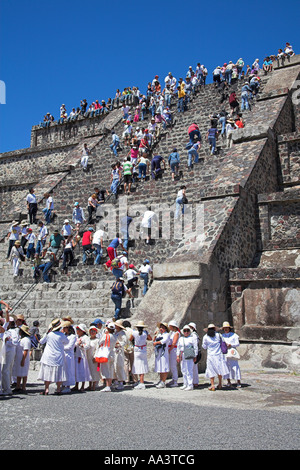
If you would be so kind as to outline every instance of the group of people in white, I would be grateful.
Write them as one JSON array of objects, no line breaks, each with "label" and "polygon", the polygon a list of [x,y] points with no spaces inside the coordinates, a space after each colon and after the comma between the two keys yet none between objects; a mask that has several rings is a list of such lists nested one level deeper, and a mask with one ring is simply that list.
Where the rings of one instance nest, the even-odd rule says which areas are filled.
[{"label": "group of people in white", "polygon": [[[232,386],[231,380],[235,380],[237,387],[241,387],[241,375],[238,359],[239,338],[228,322],[224,322],[222,328],[217,328],[213,323],[207,326],[201,343],[195,323],[191,322],[180,329],[176,321],[157,323],[157,328],[153,336],[148,331],[148,327],[140,320],[132,327],[128,320],[110,320],[105,323],[100,319],[94,320],[89,327],[82,323],[75,325],[71,317],[67,316],[62,319],[57,318],[53,320],[44,336],[39,339],[39,343],[43,350],[37,379],[44,382],[44,389],[40,394],[48,396],[50,384],[56,384],[55,395],[87,390],[94,391],[99,388],[101,392],[110,392],[115,389],[122,390],[126,384],[132,384],[134,390],[146,389],[145,376],[149,371],[148,358],[149,342],[154,350],[155,360],[154,371],[159,374],[159,382],[155,385],[157,389],[178,387],[179,369],[184,381],[180,389],[186,391],[192,390],[199,385],[198,363],[201,358],[202,349],[207,351],[205,377],[211,381],[208,390],[222,389],[222,379],[227,379],[227,386]],[[7,317],[0,327],[1,365],[1,395],[10,395],[14,393],[27,393],[26,387],[32,348],[31,333],[22,314],[12,319],[7,311]],[[227,346],[227,354],[220,348],[223,341]],[[217,376],[218,384],[214,382]]]}]

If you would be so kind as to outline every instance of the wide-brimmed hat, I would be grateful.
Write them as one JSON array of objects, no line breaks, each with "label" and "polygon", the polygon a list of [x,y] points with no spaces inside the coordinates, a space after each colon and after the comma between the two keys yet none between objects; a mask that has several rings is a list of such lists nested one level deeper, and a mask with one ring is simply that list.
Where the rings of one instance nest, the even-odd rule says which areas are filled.
[{"label": "wide-brimmed hat", "polygon": [[168,325],[169,327],[172,326],[176,328],[179,328],[178,323],[174,320],[173,320],[169,322]]},{"label": "wide-brimmed hat", "polygon": [[68,321],[72,324],[74,324],[74,322],[72,318],[70,317],[72,316],[66,316],[61,320],[66,321]]},{"label": "wide-brimmed hat", "polygon": [[121,328],[121,329],[125,329],[125,327],[123,325],[123,321],[121,320],[117,320],[114,322],[115,326],[117,326]]},{"label": "wide-brimmed hat", "polygon": [[20,224],[18,223],[20,222],[13,220],[11,223],[12,226],[16,226]]},{"label": "wide-brimmed hat", "polygon": [[225,321],[224,323],[223,321],[222,329],[223,329],[227,327],[231,329],[232,327],[229,322]]},{"label": "wide-brimmed hat", "polygon": [[61,328],[67,327],[71,326],[72,323],[69,321],[63,321],[65,320],[61,321]]},{"label": "wide-brimmed hat", "polygon": [[138,321],[136,325],[135,324],[136,328],[147,328],[147,324],[146,326],[143,321]]},{"label": "wide-brimmed hat", "polygon": [[26,335],[30,336],[29,326],[25,325],[23,325],[20,327],[20,331],[21,329]]},{"label": "wide-brimmed hat", "polygon": [[19,314],[15,316],[15,321],[18,320],[25,321],[25,318],[23,314]]},{"label": "wide-brimmed hat", "polygon": [[54,318],[56,319],[52,320],[51,325],[52,332],[56,331],[60,329],[61,329],[62,325],[61,327],[61,320],[58,318]]},{"label": "wide-brimmed hat", "polygon": [[197,329],[197,327],[195,323],[193,322],[189,322],[189,324],[187,324],[195,330]]},{"label": "wide-brimmed hat", "polygon": [[21,242],[18,240],[16,240],[14,244],[17,245],[21,245]]},{"label": "wide-brimmed hat", "polygon": [[168,333],[169,332],[169,328],[168,323],[164,322],[158,322],[157,325],[159,328],[161,324],[162,325],[167,329]]},{"label": "wide-brimmed hat", "polygon": [[204,330],[206,333],[208,329],[213,329],[217,330],[219,328],[217,327],[212,323],[210,324],[209,324],[207,328],[204,328]]},{"label": "wide-brimmed hat", "polygon": [[109,329],[114,330],[115,328],[115,324],[113,322],[109,322],[106,327]]}]

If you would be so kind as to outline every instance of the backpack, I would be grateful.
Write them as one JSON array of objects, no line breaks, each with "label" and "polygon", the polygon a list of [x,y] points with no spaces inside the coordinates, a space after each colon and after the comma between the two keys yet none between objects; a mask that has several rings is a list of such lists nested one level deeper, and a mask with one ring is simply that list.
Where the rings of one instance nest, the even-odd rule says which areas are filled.
[{"label": "backpack", "polygon": [[123,296],[125,292],[123,283],[121,281],[117,281],[113,284],[112,289],[112,293],[114,294]]},{"label": "backpack", "polygon": [[114,267],[121,267],[121,264],[119,258],[114,258],[111,262],[111,266]]}]

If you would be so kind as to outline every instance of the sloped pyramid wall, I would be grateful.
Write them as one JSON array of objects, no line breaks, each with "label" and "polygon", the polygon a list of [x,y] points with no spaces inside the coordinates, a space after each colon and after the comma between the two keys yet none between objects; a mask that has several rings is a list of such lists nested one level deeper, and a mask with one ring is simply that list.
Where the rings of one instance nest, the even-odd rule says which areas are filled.
[{"label": "sloped pyramid wall", "polygon": [[[131,323],[142,319],[154,332],[157,322],[175,319],[182,325],[187,321],[196,321],[199,332],[210,322],[220,325],[224,320],[235,320],[239,334],[243,325],[237,321],[243,314],[232,313],[231,305],[237,300],[232,294],[232,289],[241,289],[232,282],[232,272],[251,268],[258,252],[261,235],[258,201],[259,194],[277,193],[282,183],[278,143],[280,137],[295,132],[295,107],[292,101],[292,85],[299,75],[299,67],[296,60],[291,66],[276,70],[272,74],[262,78],[263,88],[250,113],[244,113],[246,128],[235,132],[234,146],[228,150],[221,139],[217,155],[211,157],[205,140],[200,153],[200,163],[187,173],[186,158],[187,128],[194,120],[198,123],[204,140],[212,113],[221,111],[220,96],[214,85],[208,85],[196,95],[184,115],[179,115],[173,105],[175,125],[163,135],[153,151],[166,159],[175,146],[182,158],[182,178],[174,184],[166,170],[161,180],[133,185],[133,193],[122,202],[121,193],[116,205],[110,200],[104,206],[105,216],[97,225],[106,228],[108,235],[106,245],[118,229],[119,217],[125,204],[133,218],[137,234],[143,211],[149,204],[160,215],[159,234],[152,245],[146,246],[143,240],[136,237],[130,241],[129,260],[138,266],[146,256],[154,267],[154,282],[144,299],[137,291],[134,306],[126,301],[122,317],[130,317]],[[44,192],[52,190],[57,218],[50,230],[62,226],[65,217],[71,218],[73,204],[76,200],[85,208],[89,197],[95,186],[109,188],[110,176],[110,165],[115,159],[109,148],[111,137],[109,132],[113,127],[120,136],[123,128],[120,110],[115,110],[100,122],[83,120],[75,126],[53,127],[48,130],[32,127],[32,148],[1,155],[4,171],[9,172],[9,166],[23,161],[32,162],[36,155],[48,155],[52,173],[43,164],[30,183],[40,188],[39,197],[41,202]],[[29,320],[40,319],[42,328],[47,326],[53,317],[68,313],[77,321],[88,323],[95,317],[111,318],[114,310],[110,298],[111,274],[104,272],[103,267],[82,266],[79,246],[76,250],[76,265],[65,275],[57,269],[50,285],[39,284],[23,299],[18,308]],[[21,180],[12,176],[9,187],[4,184],[2,190],[3,203],[8,202],[7,193],[11,194],[15,202],[13,211],[3,210],[0,228],[2,233],[1,254],[1,295],[13,304],[24,296],[32,283],[32,266],[24,266],[22,276],[12,285],[10,269],[5,259],[7,245],[4,240],[9,221],[16,217],[25,218],[24,188],[19,186]],[[174,222],[174,202],[181,183],[186,185],[189,202],[182,227]],[[79,163],[83,141],[92,147],[91,167],[84,175]],[[246,344],[248,340],[246,332],[242,337]],[[236,90],[240,93],[241,84],[237,83]],[[255,338],[264,343],[266,337]]]}]

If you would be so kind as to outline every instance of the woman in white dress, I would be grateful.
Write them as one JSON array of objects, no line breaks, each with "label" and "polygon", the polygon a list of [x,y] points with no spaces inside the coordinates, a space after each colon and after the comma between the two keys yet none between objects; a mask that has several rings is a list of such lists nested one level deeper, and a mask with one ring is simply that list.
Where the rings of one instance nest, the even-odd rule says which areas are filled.
[{"label": "woman in white dress", "polygon": [[[193,367],[193,384],[194,388],[199,386],[199,378],[198,363],[194,362]],[[197,341],[198,347],[198,352],[200,348],[200,340],[199,336],[197,332],[197,327],[195,323],[193,322],[191,322],[188,324],[191,329],[191,335],[195,337]]]},{"label": "woman in white dress", "polygon": [[114,322],[115,326],[115,336],[117,340],[115,346],[114,368],[115,370],[115,385],[118,391],[124,389],[124,382],[126,382],[125,361],[124,348],[127,342],[127,337],[125,331],[125,329],[122,324],[122,320],[117,320]]},{"label": "woman in white dress", "polygon": [[61,331],[64,326],[64,322],[56,318],[51,323],[48,331],[40,341],[40,344],[46,344],[40,363],[40,368],[38,376],[38,380],[44,381],[45,387],[44,391],[40,393],[43,395],[49,395],[49,389],[50,383],[56,383],[57,387],[55,394],[61,394],[61,385],[66,379],[65,356],[64,347],[68,342],[68,340],[64,333]]},{"label": "woman in white dress", "polygon": [[227,375],[229,373],[228,369],[224,355],[221,350],[221,335],[216,332],[216,328],[214,324],[209,324],[207,328],[203,330],[207,333],[203,336],[202,344],[202,348],[207,350],[207,362],[206,366],[205,377],[210,379],[211,384],[209,388],[210,391],[215,391],[214,377],[218,376],[218,389],[222,389],[222,377]]},{"label": "woman in white dress", "polygon": [[183,334],[179,339],[178,343],[177,352],[177,362],[180,363],[183,377],[183,385],[180,389],[187,391],[193,390],[193,370],[194,362],[198,353],[198,344],[197,337],[192,334],[192,329],[189,325],[185,325],[182,330]]},{"label": "woman in white dress", "polygon": [[[87,328],[85,324],[80,324],[76,326],[76,333],[77,337],[75,345],[75,381],[76,379],[75,387],[72,388],[72,391],[84,391],[85,382],[88,381],[89,383],[92,379],[91,376],[88,362],[87,357],[87,351],[90,347],[90,340],[88,336],[88,332]],[[79,390],[79,384],[81,381],[81,386]]]},{"label": "woman in white dress", "polygon": [[114,375],[114,350],[117,339],[114,334],[115,328],[115,323],[110,322],[106,325],[106,329],[103,334],[100,340],[99,344],[99,348],[105,345],[105,342],[107,342],[109,350],[108,357],[108,362],[101,363],[100,367],[100,371],[103,379],[105,379],[105,387],[100,392],[111,392],[111,386]]},{"label": "woman in white dress", "polygon": [[75,386],[76,381],[75,378],[75,351],[76,335],[73,327],[72,326],[73,322],[66,320],[64,325],[63,331],[66,336],[68,340],[68,343],[64,345],[65,358],[66,372],[67,379],[63,382],[62,393],[71,393],[71,387]]},{"label": "woman in white dress", "polygon": [[94,356],[98,348],[99,343],[99,339],[98,335],[99,331],[96,326],[90,326],[88,330],[90,341],[90,348],[86,350],[87,359],[91,376],[91,381],[90,379],[89,386],[85,389],[91,391],[95,391],[96,387],[99,383],[101,377],[99,368]]},{"label": "woman in white dress", "polygon": [[19,328],[16,327],[13,317],[7,317],[4,326],[5,332],[3,335],[3,344],[1,364],[2,374],[2,393],[6,395],[11,395],[12,393],[11,385],[12,379],[12,372],[16,354],[16,350],[19,340]]},{"label": "woman in white dress", "polygon": [[167,384],[172,387],[177,387],[178,385],[178,375],[177,356],[177,352],[178,342],[180,335],[180,330],[176,321],[172,321],[167,325],[169,326],[170,334],[170,340],[168,349],[169,351],[169,359],[170,369],[172,376],[172,380]]},{"label": "woman in white dress", "polygon": [[166,388],[166,380],[170,369],[169,362],[169,358],[168,347],[170,340],[169,328],[167,323],[161,322],[157,324],[159,331],[155,333],[153,340],[153,344],[155,348],[155,372],[158,372],[160,375],[160,379],[155,388]]},{"label": "woman in white dress", "polygon": [[131,335],[130,340],[134,342],[134,358],[132,370],[132,374],[135,374],[139,376],[139,383],[135,386],[135,390],[141,389],[145,389],[144,379],[144,375],[148,372],[147,347],[147,341],[152,341],[152,338],[149,334],[145,328],[147,328],[143,321],[139,321],[132,332],[132,337]]},{"label": "woman in white dress", "polygon": [[[227,355],[225,356],[227,365],[229,370],[229,375],[222,377],[227,380],[227,386],[231,387],[231,380],[236,380],[237,388],[241,388],[241,374],[238,359],[235,354],[233,355],[228,351]],[[222,335],[223,339],[226,343],[229,350],[233,349],[233,353],[239,345],[239,336],[232,331],[232,327],[230,326],[229,322],[223,322],[222,328],[224,332]]]},{"label": "woman in white dress", "polygon": [[[29,327],[23,324],[19,329],[19,335],[21,339],[18,343],[16,350],[16,353],[13,370],[13,376],[17,377],[17,382],[16,387],[14,390],[15,393],[26,393],[26,387],[28,372],[29,371],[30,357],[31,343]],[[20,386],[22,381],[22,387]]]}]

